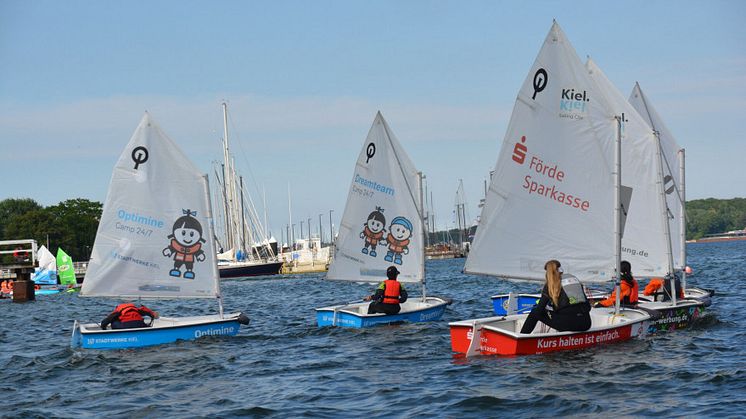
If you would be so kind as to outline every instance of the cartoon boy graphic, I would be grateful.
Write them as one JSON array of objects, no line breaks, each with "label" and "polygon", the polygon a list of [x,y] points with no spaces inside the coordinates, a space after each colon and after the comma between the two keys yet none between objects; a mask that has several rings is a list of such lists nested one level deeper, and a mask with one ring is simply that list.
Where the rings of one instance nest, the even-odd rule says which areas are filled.
[{"label": "cartoon boy graphic", "polygon": [[408,246],[412,235],[413,229],[412,223],[404,217],[398,216],[391,221],[391,225],[389,227],[389,233],[385,240],[388,242],[388,252],[384,259],[388,262],[393,262],[400,265],[402,264],[402,254],[408,254],[409,250]]},{"label": "cartoon boy graphic", "polygon": [[[364,225],[364,229],[360,234],[360,238],[364,239],[364,246],[361,251],[364,254],[368,254],[372,257],[376,257],[377,254],[375,250],[378,243],[382,240],[385,229],[386,220],[381,207],[376,207],[375,211],[371,212],[367,218],[366,222]],[[370,247],[370,252],[368,251],[368,247]]]},{"label": "cartoon boy graphic", "polygon": [[193,217],[198,214],[188,209],[183,211],[184,215],[175,221],[172,228],[172,234],[168,236],[170,243],[162,252],[164,256],[169,257],[173,256],[174,262],[174,268],[168,273],[172,276],[177,277],[181,276],[181,266],[185,264],[186,270],[182,276],[186,279],[194,279],[195,275],[193,271],[194,263],[195,259],[200,262],[205,260],[205,253],[202,249],[202,243],[207,242],[202,237],[202,227],[198,220]]}]

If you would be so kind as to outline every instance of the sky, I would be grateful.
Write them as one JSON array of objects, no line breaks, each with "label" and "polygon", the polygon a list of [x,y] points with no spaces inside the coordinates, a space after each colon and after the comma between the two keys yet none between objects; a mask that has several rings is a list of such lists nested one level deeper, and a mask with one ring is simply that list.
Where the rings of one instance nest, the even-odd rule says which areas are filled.
[{"label": "sky", "polygon": [[356,158],[379,109],[416,166],[425,174],[438,229],[455,226],[454,206],[459,180],[463,180],[468,218],[476,219],[488,174],[494,167],[516,96],[555,18],[582,58],[590,55],[626,97],[637,81],[687,154],[686,199],[746,197],[744,122],[746,101],[746,1],[256,1],[129,1],[125,2],[0,0],[0,198],[32,198],[44,206],[79,197],[104,202],[113,166],[146,111],[200,168],[212,175],[214,162],[222,160],[222,101],[229,103],[229,132],[236,163],[261,214],[265,195],[270,231],[279,239],[289,219],[288,190],[294,224],[311,219],[314,234],[321,214],[327,236],[330,210],[336,227],[345,205]]}]

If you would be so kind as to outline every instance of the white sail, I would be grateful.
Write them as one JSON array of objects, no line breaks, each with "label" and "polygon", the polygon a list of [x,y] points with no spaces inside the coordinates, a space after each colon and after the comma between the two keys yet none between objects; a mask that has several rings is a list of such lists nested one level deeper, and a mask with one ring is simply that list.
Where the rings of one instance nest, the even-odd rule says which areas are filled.
[{"label": "white sail", "polygon": [[669,271],[669,238],[664,225],[668,220],[661,203],[662,185],[657,173],[660,163],[657,152],[658,142],[651,127],[632,106],[622,94],[605,75],[594,61],[589,58],[586,64],[589,74],[596,84],[599,94],[603,95],[614,113],[625,117],[622,139],[622,185],[632,191],[630,201],[626,202],[623,211],[626,215],[622,245],[621,258],[630,262],[634,273],[641,276],[665,276]]},{"label": "white sail", "polygon": [[57,271],[56,260],[55,256],[46,248],[43,244],[37,251],[39,266],[38,266],[40,271],[45,271],[55,272]]},{"label": "white sail", "polygon": [[216,298],[219,294],[215,254],[207,179],[146,113],[115,166],[106,199],[81,294],[85,296],[105,296],[129,298]]},{"label": "white sail", "polygon": [[614,233],[614,144],[617,133],[615,115],[605,102],[561,28],[555,21],[519,92],[487,195],[474,241],[464,269],[467,273],[486,274],[509,278],[544,281],[544,263],[550,259],[560,260],[564,271],[575,275],[584,282],[602,282],[612,280],[616,264]]},{"label": "white sail", "polygon": [[327,274],[327,279],[369,282],[378,282],[386,278],[386,268],[393,265],[401,272],[398,278],[401,282],[421,282],[424,277],[424,260],[423,225],[420,206],[420,186],[417,170],[379,112],[376,116],[357,160],[336,243],[335,256]]},{"label": "white sail", "polygon": [[668,210],[671,215],[669,225],[672,241],[674,266],[679,269],[683,269],[681,254],[682,247],[685,246],[681,229],[681,219],[684,215],[681,195],[683,191],[679,174],[680,160],[681,156],[679,152],[681,148],[663,122],[661,118],[641,89],[638,83],[636,83],[630,96],[629,102],[654,131],[658,132],[663,156],[663,163],[664,185]]}]

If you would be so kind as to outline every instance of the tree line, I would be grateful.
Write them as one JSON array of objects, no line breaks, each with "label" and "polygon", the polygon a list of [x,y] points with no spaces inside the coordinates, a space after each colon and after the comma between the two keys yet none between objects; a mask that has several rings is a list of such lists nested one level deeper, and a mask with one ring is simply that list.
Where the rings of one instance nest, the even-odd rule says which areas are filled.
[{"label": "tree line", "polygon": [[85,261],[89,259],[102,211],[102,204],[84,199],[70,199],[48,207],[44,207],[31,198],[22,199],[6,199],[0,202],[0,240],[11,240],[32,239],[36,240],[39,246],[49,244],[49,249],[54,255],[60,247],[75,261]]},{"label": "tree line", "polygon": [[[31,198],[23,199],[6,199],[0,202],[0,240],[35,239],[39,245],[49,243],[49,249],[54,255],[60,246],[76,261],[85,261],[89,260],[102,210],[102,203],[78,198],[63,201],[55,205],[44,207]],[[710,198],[688,201],[686,206],[687,216],[687,239],[697,239],[706,235],[746,228],[746,198],[720,199]],[[441,232],[430,233],[430,243],[442,242],[445,236],[458,243],[459,231],[451,230],[448,235]],[[473,226],[465,236],[474,235]]]}]

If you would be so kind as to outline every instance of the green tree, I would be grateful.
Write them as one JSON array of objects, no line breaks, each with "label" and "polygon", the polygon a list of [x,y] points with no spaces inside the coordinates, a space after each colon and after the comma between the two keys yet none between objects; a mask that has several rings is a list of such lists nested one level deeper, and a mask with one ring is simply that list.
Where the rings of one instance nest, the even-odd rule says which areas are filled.
[{"label": "green tree", "polygon": [[28,198],[24,198],[22,199],[6,199],[0,202],[0,240],[15,240],[28,238],[29,237],[15,236],[6,232],[6,227],[11,224],[11,218],[18,215],[22,215],[28,212],[42,209],[42,206],[32,199]]}]

